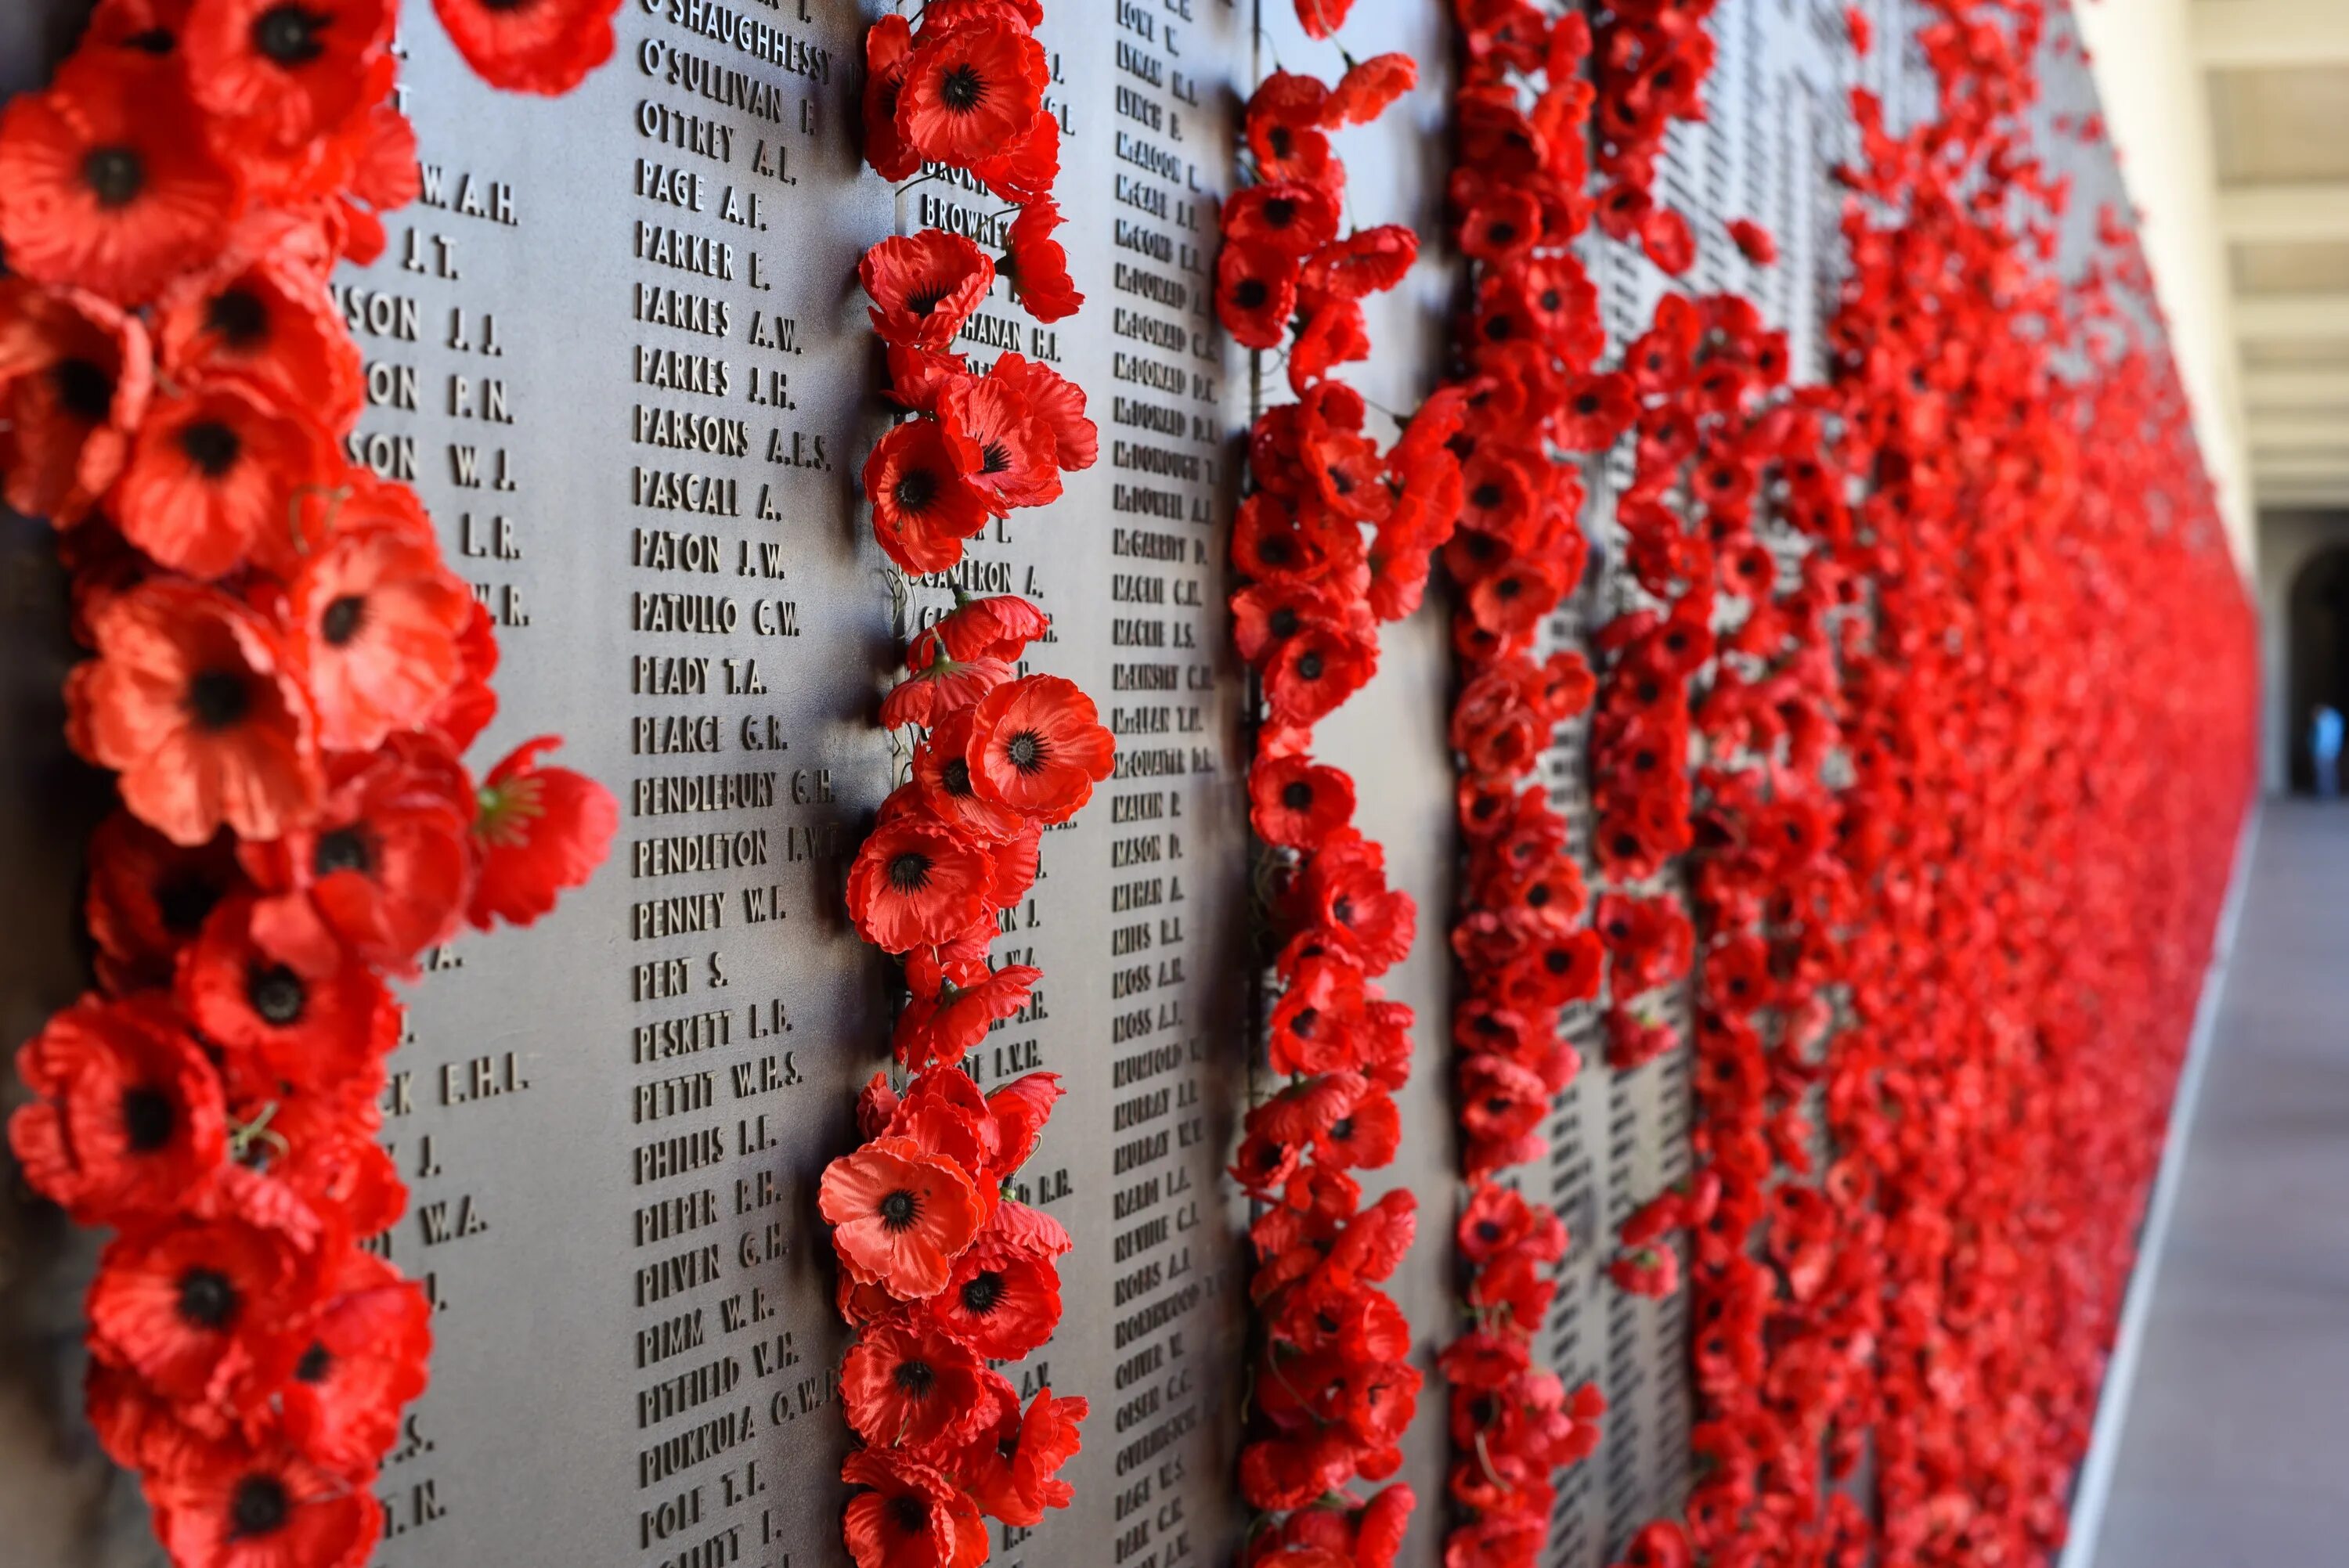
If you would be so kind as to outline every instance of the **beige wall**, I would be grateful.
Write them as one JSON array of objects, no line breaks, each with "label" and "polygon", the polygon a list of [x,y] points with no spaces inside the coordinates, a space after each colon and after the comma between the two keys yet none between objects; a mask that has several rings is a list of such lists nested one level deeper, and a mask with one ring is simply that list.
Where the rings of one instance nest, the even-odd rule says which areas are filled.
[{"label": "beige wall", "polygon": [[2078,0],[2075,6],[2131,198],[2143,215],[2143,240],[2171,332],[2172,349],[2195,412],[2198,434],[2239,558],[2248,573],[2255,552],[2246,430],[2230,315],[2226,252],[2220,225],[2205,77],[2194,58],[2189,25],[2190,0]]}]

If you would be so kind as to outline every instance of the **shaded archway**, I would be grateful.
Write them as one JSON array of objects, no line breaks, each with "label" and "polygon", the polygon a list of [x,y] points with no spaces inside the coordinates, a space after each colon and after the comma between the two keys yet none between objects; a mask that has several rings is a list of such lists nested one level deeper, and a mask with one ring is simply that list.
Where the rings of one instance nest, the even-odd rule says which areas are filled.
[{"label": "shaded archway", "polygon": [[2321,703],[2349,716],[2349,545],[2336,545],[2321,552],[2303,565],[2293,580],[2288,597],[2291,789],[2296,793],[2313,793],[2313,773],[2309,744],[2311,715]]}]

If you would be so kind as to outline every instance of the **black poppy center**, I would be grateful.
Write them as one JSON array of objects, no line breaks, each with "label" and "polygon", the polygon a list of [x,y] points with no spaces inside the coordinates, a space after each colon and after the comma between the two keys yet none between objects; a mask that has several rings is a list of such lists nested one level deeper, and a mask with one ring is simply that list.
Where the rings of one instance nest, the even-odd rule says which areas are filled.
[{"label": "black poppy center", "polygon": [[887,874],[891,887],[896,892],[909,893],[919,890],[927,884],[929,872],[933,863],[928,856],[916,852],[908,851],[894,858],[889,863]]},{"label": "black poppy center", "polygon": [[1539,303],[1544,310],[1553,312],[1558,309],[1562,302],[1562,296],[1555,288],[1544,291],[1539,299]]},{"label": "black poppy center", "polygon": [[152,1152],[169,1144],[175,1122],[172,1101],[165,1092],[150,1087],[140,1086],[124,1089],[121,1099],[120,1111],[126,1140],[129,1148],[136,1152]]},{"label": "black poppy center", "polygon": [[242,443],[236,432],[226,424],[214,420],[205,420],[191,424],[180,432],[179,442],[185,456],[209,479],[221,479],[233,467],[240,454]]},{"label": "black poppy center", "polygon": [[1480,510],[1489,510],[1498,507],[1504,499],[1503,488],[1495,481],[1488,481],[1478,486],[1472,494],[1472,501]]},{"label": "black poppy center", "polygon": [[357,634],[362,624],[366,604],[363,597],[357,595],[342,595],[329,603],[321,619],[321,634],[329,645],[338,647],[347,645]]},{"label": "black poppy center", "polygon": [[1311,806],[1313,799],[1313,791],[1310,786],[1302,780],[1291,782],[1284,788],[1281,797],[1282,805],[1292,810],[1304,810]]},{"label": "black poppy center", "polygon": [[1268,628],[1275,637],[1285,638],[1294,634],[1299,627],[1299,616],[1294,607],[1283,606],[1275,610],[1268,618]]},{"label": "black poppy center", "polygon": [[990,474],[1004,472],[1012,466],[1011,456],[1008,448],[1000,439],[986,443],[982,449],[981,472]]},{"label": "black poppy center", "polygon": [[233,727],[245,717],[251,705],[251,694],[245,679],[240,672],[212,670],[198,673],[189,684],[188,703],[200,727],[217,732]]},{"label": "black poppy center", "polygon": [[1529,907],[1538,909],[1546,906],[1552,895],[1549,887],[1545,883],[1537,883],[1529,889],[1526,896],[1526,902]]},{"label": "black poppy center", "polygon": [[1492,223],[1488,229],[1488,234],[1494,242],[1503,245],[1510,244],[1516,238],[1518,231],[1516,223],[1506,221],[1499,221]]},{"label": "black poppy center", "polygon": [[289,68],[311,63],[326,52],[322,36],[326,17],[290,4],[275,6],[255,18],[250,30],[254,49],[276,64]]},{"label": "black poppy center", "polygon": [[977,109],[986,98],[986,81],[974,66],[965,63],[957,65],[946,73],[939,84],[939,99],[948,110],[957,114],[968,114]]},{"label": "black poppy center", "polygon": [[1309,1037],[1318,1025],[1319,1013],[1316,1007],[1307,1006],[1300,1009],[1292,1019],[1290,1026],[1292,1032],[1300,1037]]},{"label": "black poppy center", "polygon": [[1479,1239],[1489,1243],[1498,1241],[1504,1233],[1502,1226],[1495,1221],[1485,1220],[1479,1222],[1475,1228]]},{"label": "black poppy center", "polygon": [[346,870],[366,873],[371,870],[371,859],[367,841],[357,828],[346,827],[320,835],[314,851],[313,863],[315,874],[322,878]]},{"label": "black poppy center", "polygon": [[895,1368],[893,1378],[898,1388],[911,1398],[921,1398],[931,1393],[936,1386],[936,1376],[931,1367],[925,1361],[910,1359],[902,1363]]},{"label": "black poppy center", "polygon": [[936,497],[937,489],[936,478],[929,470],[917,469],[906,472],[898,479],[893,491],[895,501],[902,509],[911,511],[918,511],[927,507]]},{"label": "black poppy center", "polygon": [[210,299],[206,308],[206,325],[222,335],[233,348],[250,349],[267,338],[268,311],[260,297],[249,289],[236,287],[226,290]]},{"label": "black poppy center", "polygon": [[301,978],[285,965],[252,970],[247,978],[247,999],[256,1014],[274,1026],[284,1026],[299,1020],[306,1004],[306,989]]},{"label": "black poppy center", "polygon": [[1242,310],[1255,310],[1263,307],[1268,299],[1270,291],[1262,280],[1255,278],[1245,278],[1234,287],[1233,297],[1235,302]]},{"label": "black poppy center", "polygon": [[1544,962],[1546,966],[1552,974],[1562,975],[1568,971],[1572,964],[1572,956],[1561,949],[1553,949],[1545,954]]},{"label": "black poppy center", "polygon": [[999,1272],[989,1270],[976,1273],[961,1288],[960,1298],[965,1309],[975,1315],[985,1315],[990,1312],[1001,1299],[1005,1292],[1004,1279]]},{"label": "black poppy center", "polygon": [[886,1194],[880,1202],[879,1212],[886,1229],[902,1231],[911,1226],[916,1217],[917,1204],[914,1192],[900,1188]]},{"label": "black poppy center", "polygon": [[928,1523],[928,1509],[925,1500],[907,1492],[892,1497],[886,1505],[891,1522],[902,1532],[911,1535],[918,1535],[926,1532]]},{"label": "black poppy center", "polygon": [[314,1341],[297,1362],[294,1373],[295,1379],[305,1383],[316,1384],[325,1379],[332,1367],[332,1355],[322,1343]]},{"label": "black poppy center", "polygon": [[229,1511],[232,1541],[271,1534],[285,1525],[292,1502],[282,1482],[273,1476],[253,1475],[240,1480],[232,1496]]},{"label": "black poppy center", "polygon": [[1338,1119],[1330,1130],[1331,1139],[1335,1141],[1342,1143],[1350,1140],[1356,1131],[1354,1119],[1350,1116]]},{"label": "black poppy center", "polygon": [[88,423],[102,423],[109,417],[116,387],[115,379],[101,365],[85,358],[77,357],[61,360],[51,368],[51,383],[61,407],[77,418]]},{"label": "black poppy center", "polygon": [[1264,205],[1263,215],[1268,225],[1274,228],[1287,228],[1296,221],[1296,203],[1292,198],[1276,197],[1268,200]]},{"label": "black poppy center", "polygon": [[930,315],[953,291],[952,287],[943,283],[933,284],[909,295],[906,301],[906,308],[910,313],[924,316]]},{"label": "black poppy center", "polygon": [[121,46],[158,57],[167,56],[176,47],[176,36],[167,28],[158,26],[144,30],[121,40]]},{"label": "black poppy center", "polygon": [[1277,159],[1285,160],[1290,155],[1294,145],[1293,136],[1289,129],[1284,126],[1275,126],[1270,130],[1268,139]]},{"label": "black poppy center", "polygon": [[968,759],[958,757],[948,758],[941,768],[942,783],[947,793],[957,797],[968,797],[973,792]]},{"label": "black poppy center", "polygon": [[1512,574],[1498,578],[1495,586],[1495,595],[1504,600],[1512,600],[1523,592],[1523,582]]},{"label": "black poppy center", "polygon": [[122,146],[109,146],[94,149],[86,155],[82,167],[83,181],[102,208],[118,209],[129,204],[143,190],[146,176],[143,160],[136,150]]},{"label": "black poppy center", "polygon": [[177,1299],[177,1313],[185,1322],[207,1329],[223,1328],[234,1315],[238,1303],[237,1292],[229,1278],[218,1270],[200,1266],[190,1269],[180,1277]]},{"label": "black poppy center", "polygon": [[1021,731],[1012,736],[1006,746],[1006,753],[1013,767],[1024,774],[1032,774],[1042,769],[1046,757],[1046,748],[1043,738],[1033,731]]},{"label": "black poppy center", "polygon": [[1321,655],[1318,651],[1305,653],[1298,662],[1297,669],[1300,677],[1308,681],[1319,680],[1324,673],[1324,662]]}]

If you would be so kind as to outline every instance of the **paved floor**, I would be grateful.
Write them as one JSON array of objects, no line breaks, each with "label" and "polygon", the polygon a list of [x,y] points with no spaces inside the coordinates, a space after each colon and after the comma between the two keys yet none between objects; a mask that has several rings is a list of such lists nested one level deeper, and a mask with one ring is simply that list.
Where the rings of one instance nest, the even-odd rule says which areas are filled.
[{"label": "paved floor", "polygon": [[2146,1332],[2094,1568],[2335,1568],[2349,1563],[2349,808],[2271,801],[2263,815],[2240,926],[2167,1242],[2158,1264]]}]

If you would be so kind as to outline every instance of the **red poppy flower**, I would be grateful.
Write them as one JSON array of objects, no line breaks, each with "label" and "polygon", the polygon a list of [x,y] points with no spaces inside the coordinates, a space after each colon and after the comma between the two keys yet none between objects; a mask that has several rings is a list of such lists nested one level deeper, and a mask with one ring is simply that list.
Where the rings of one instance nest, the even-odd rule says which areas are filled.
[{"label": "red poppy flower", "polygon": [[91,1353],[105,1361],[135,1371],[160,1394],[181,1407],[185,1418],[216,1433],[261,1398],[286,1366],[287,1340],[316,1297],[315,1261],[288,1235],[232,1216],[202,1219],[185,1216],[119,1236],[104,1252],[88,1302]]},{"label": "red poppy flower", "polygon": [[1330,38],[1342,26],[1350,10],[1353,0],[1296,0],[1296,10],[1299,23],[1309,37],[1319,39]]},{"label": "red poppy flower", "polygon": [[958,600],[956,610],[916,634],[908,646],[908,668],[922,669],[941,655],[955,661],[990,659],[1006,662],[1018,659],[1030,643],[1045,634],[1050,624],[1042,612],[1017,594]]},{"label": "red poppy flower", "polygon": [[474,596],[445,568],[432,542],[403,530],[378,526],[343,531],[305,558],[288,588],[285,615],[293,629],[290,663],[314,698],[322,745],[336,750],[372,750],[392,731],[414,727],[436,707],[463,672],[460,640],[471,621]]},{"label": "red poppy flower", "polygon": [[862,936],[890,953],[903,953],[917,944],[948,942],[988,913],[987,897],[995,872],[988,851],[923,812],[908,812],[880,823],[864,843],[851,869],[846,889],[849,909]]},{"label": "red poppy flower", "polygon": [[973,710],[972,731],[965,752],[974,787],[979,795],[1048,824],[1069,820],[1089,799],[1094,784],[1108,779],[1114,767],[1115,742],[1100,724],[1092,700],[1072,683],[1057,676],[1039,675],[1007,683],[991,690]]},{"label": "red poppy flower", "polygon": [[68,62],[47,90],[20,94],[0,117],[0,241],[13,273],[43,283],[78,287],[125,304],[144,301],[175,275],[204,265],[221,250],[242,201],[237,180],[215,158],[173,63],[117,54]]},{"label": "red poppy flower", "polygon": [[567,92],[612,55],[615,40],[610,20],[621,0],[433,0],[434,11],[467,64],[488,84],[504,90],[557,96]]},{"label": "red poppy flower", "polygon": [[309,1326],[309,1338],[276,1394],[279,1429],[292,1447],[315,1464],[357,1481],[371,1476],[398,1433],[401,1409],[425,1387],[431,1306],[420,1288],[373,1254],[353,1246],[344,1249],[325,1288],[325,1303]]},{"label": "red poppy flower", "polygon": [[914,46],[911,25],[902,14],[885,13],[867,28],[864,38],[866,72],[861,104],[865,160],[883,179],[894,182],[909,179],[920,167],[921,156],[899,136],[896,127],[896,105]]},{"label": "red poppy flower", "polygon": [[373,755],[336,758],[328,796],[313,821],[272,841],[253,841],[240,847],[241,861],[264,894],[251,923],[261,946],[308,976],[331,975],[345,949],[367,963],[395,973],[413,974],[418,954],[454,934],[473,868],[469,835],[476,796],[460,764],[434,738],[404,735]]},{"label": "red poppy flower", "polygon": [[214,906],[243,884],[232,842],[224,834],[192,848],[176,845],[119,809],[101,822],[90,840],[86,923],[98,949],[100,978],[108,989],[119,995],[146,985],[169,984],[176,954],[194,938]]},{"label": "red poppy flower", "polygon": [[335,433],[348,429],[361,408],[365,383],[362,354],[334,308],[333,298],[302,249],[316,238],[313,230],[254,222],[214,268],[181,276],[159,298],[157,315],[160,357],[166,369],[181,380],[243,380],[277,407],[304,410],[319,425]]},{"label": "red poppy flower", "polygon": [[1276,70],[1258,84],[1247,104],[1244,129],[1249,150],[1257,160],[1258,176],[1262,181],[1296,181],[1326,186],[1336,195],[1344,187],[1344,170],[1332,156],[1329,138],[1320,128],[1328,115],[1329,88],[1311,76]]},{"label": "red poppy flower", "polygon": [[616,802],[602,783],[570,769],[539,766],[538,755],[560,744],[556,737],[539,737],[523,743],[492,768],[480,786],[471,832],[479,866],[465,915],[476,927],[486,930],[493,918],[525,926],[553,910],[558,890],[584,885],[605,858],[620,818]]},{"label": "red poppy flower", "polygon": [[297,497],[327,482],[334,454],[323,430],[304,418],[281,410],[236,382],[219,380],[158,396],[136,438],[113,503],[123,535],[164,566],[203,578],[220,577],[259,549],[276,549],[290,533]]},{"label": "red poppy flower", "polygon": [[398,1218],[406,1206],[406,1191],[384,1147],[376,1140],[383,1127],[378,1099],[381,1079],[367,1086],[341,1086],[325,1092],[306,1092],[257,1078],[248,1082],[231,1081],[230,1124],[258,1130],[245,1142],[242,1163],[230,1167],[223,1182],[242,1181],[280,1202],[290,1193],[304,1217],[334,1223],[346,1235],[378,1234]]},{"label": "red poppy flower", "polygon": [[841,1397],[851,1427],[870,1444],[907,1449],[934,1455],[969,1440],[993,1413],[987,1394],[989,1374],[971,1350],[923,1316],[900,1322],[885,1320],[869,1325],[846,1356],[841,1372]]},{"label": "red poppy flower", "polygon": [[992,1233],[983,1236],[961,1256],[945,1290],[931,1303],[931,1310],[944,1332],[969,1346],[979,1356],[1002,1360],[1019,1360],[1043,1346],[1055,1331],[1061,1315],[1059,1272],[1048,1251],[1009,1245]]},{"label": "red poppy flower", "polygon": [[1309,862],[1296,892],[1297,910],[1303,923],[1321,929],[1336,945],[1355,955],[1371,975],[1382,973],[1407,955],[1416,929],[1416,904],[1409,893],[1388,886],[1382,847],[1350,829],[1329,835]]},{"label": "red poppy flower", "polygon": [[909,1138],[885,1137],[829,1164],[820,1183],[819,1208],[834,1229],[833,1243],[848,1272],[861,1282],[880,1284],[903,1300],[936,1295],[947,1283],[954,1262],[977,1234],[985,1212],[969,1174],[950,1159],[928,1152]]},{"label": "red poppy flower", "polygon": [[260,619],[221,593],[188,583],[159,580],[141,584],[107,602],[92,617],[98,657],[77,669],[67,690],[73,732],[91,760],[118,770],[123,801],[133,813],[182,846],[203,844],[223,823],[248,839],[272,839],[315,816],[321,803],[322,785],[307,699],[283,667],[275,636]]},{"label": "red poppy flower", "polygon": [[198,1045],[159,996],[109,1003],[88,997],[60,1012],[16,1054],[18,1076],[37,1098],[16,1109],[9,1120],[9,1140],[27,1181],[82,1224],[113,1224],[169,1214],[218,1167],[225,1155],[224,1110],[219,1081]]},{"label": "red poppy flower", "polygon": [[1052,235],[1062,221],[1057,202],[1047,197],[1024,205],[1008,230],[1008,254],[1003,267],[1014,294],[1028,313],[1040,322],[1054,323],[1076,313],[1085,296],[1075,288],[1069,273],[1065,250]]},{"label": "red poppy flower", "polygon": [[867,1489],[852,1496],[845,1511],[844,1539],[857,1568],[981,1568],[988,1559],[989,1539],[987,1528],[972,1500],[941,1470],[901,1450],[866,1448],[851,1454],[843,1464],[843,1480]]},{"label": "red poppy flower", "polygon": [[1767,230],[1750,220],[1741,218],[1729,222],[1727,231],[1735,245],[1747,261],[1756,266],[1769,266],[1776,261],[1778,253],[1775,241]]},{"label": "red poppy flower", "polygon": [[283,1445],[254,1447],[230,1440],[177,1445],[167,1459],[142,1478],[158,1535],[175,1563],[208,1568],[361,1568],[374,1550],[383,1522],[382,1509],[368,1488],[342,1474],[311,1464]]},{"label": "red poppy flower", "polygon": [[990,376],[964,378],[949,385],[938,398],[938,418],[947,449],[965,484],[978,495],[988,511],[1001,517],[1015,508],[1046,505],[1061,494],[1056,437],[1049,425],[1008,381]]},{"label": "red poppy flower", "polygon": [[1054,438],[1052,459],[1061,472],[1078,471],[1092,467],[1098,456],[1098,428],[1085,416],[1086,396],[1081,387],[1043,364],[1030,361],[1014,352],[1004,352],[988,370],[989,378],[1003,382],[1026,401],[1031,412],[1048,426]]},{"label": "red poppy flower", "polygon": [[1417,85],[1416,63],[1408,54],[1390,53],[1353,62],[1330,94],[1324,112],[1326,122],[1331,125],[1369,123],[1404,93]]},{"label": "red poppy flower", "polygon": [[926,27],[916,38],[898,93],[895,121],[901,139],[921,158],[967,169],[992,159],[1031,137],[1050,77],[1044,49],[1034,38],[1000,19],[988,18],[943,28]]},{"label": "red poppy flower", "polygon": [[1679,1287],[1679,1255],[1669,1247],[1639,1247],[1621,1254],[1610,1262],[1608,1268],[1609,1278],[1626,1293],[1659,1300],[1672,1294]]},{"label": "red poppy flower", "polygon": [[78,522],[113,483],[128,459],[132,434],[143,419],[153,384],[148,334],[140,320],[81,290],[49,290],[23,279],[0,279],[0,493],[19,512],[50,519],[61,528]]},{"label": "red poppy flower", "polygon": [[957,1064],[983,1039],[993,1022],[1015,1016],[1027,1003],[1042,971],[1028,965],[1005,965],[973,985],[958,986],[943,979],[935,995],[911,995],[893,1031],[892,1047],[900,1064],[914,1071]]},{"label": "red poppy flower", "polygon": [[1659,1520],[1644,1525],[1635,1533],[1627,1546],[1621,1568],[1691,1568],[1693,1559],[1690,1546],[1682,1527],[1672,1521]]},{"label": "red poppy flower", "polygon": [[206,923],[202,936],[181,953],[176,988],[181,1007],[206,1039],[232,1055],[241,1071],[316,1091],[350,1088],[362,1094],[372,1092],[380,1080],[382,1060],[398,1042],[401,1013],[380,980],[364,965],[346,958],[329,973],[306,978],[263,950],[251,937],[252,900],[242,897],[223,903]]},{"label": "red poppy flower", "polygon": [[1355,805],[1355,790],[1350,778],[1340,769],[1316,764],[1302,755],[1260,759],[1251,769],[1248,780],[1252,821],[1258,837],[1269,843],[1300,849],[1315,849],[1350,822]]},{"label": "red poppy flower", "polygon": [[1374,640],[1360,637],[1322,623],[1306,624],[1280,643],[1264,676],[1268,708],[1277,723],[1309,727],[1336,709],[1349,696],[1366,684],[1376,670],[1377,647]]},{"label": "red poppy flower", "polygon": [[1296,257],[1267,245],[1237,241],[1224,245],[1217,257],[1216,308],[1218,319],[1233,338],[1247,347],[1267,350],[1279,347],[1296,305],[1299,266]]},{"label": "red poppy flower", "polygon": [[1323,187],[1288,181],[1246,187],[1226,199],[1221,218],[1224,242],[1252,244],[1301,262],[1335,240],[1340,217],[1337,200]]},{"label": "red poppy flower", "polygon": [[895,426],[876,444],[864,467],[863,480],[867,500],[872,504],[874,535],[890,559],[907,573],[925,574],[947,570],[962,558],[962,542],[982,532],[990,514],[984,496],[966,480],[937,420],[919,418]]},{"label": "red poppy flower", "polygon": [[936,229],[924,229],[910,236],[891,236],[875,242],[859,262],[859,278],[873,304],[867,310],[874,330],[887,343],[945,352],[970,315],[986,296],[996,274],[993,263],[971,240]]},{"label": "red poppy flower", "polygon": [[1057,1475],[1061,1467],[1081,1449],[1080,1424],[1090,1413],[1088,1399],[1055,1397],[1048,1387],[1040,1389],[1023,1413],[1008,1384],[998,1386],[988,1421],[951,1462],[956,1478],[968,1491],[982,1511],[1009,1525],[1032,1526],[1041,1522],[1046,1508],[1065,1508],[1073,1499],[1073,1488]]},{"label": "red poppy flower", "polygon": [[342,128],[386,97],[397,67],[388,51],[397,9],[388,0],[208,0],[191,10],[181,38],[191,90],[198,104],[234,139],[279,151],[297,150]]}]

